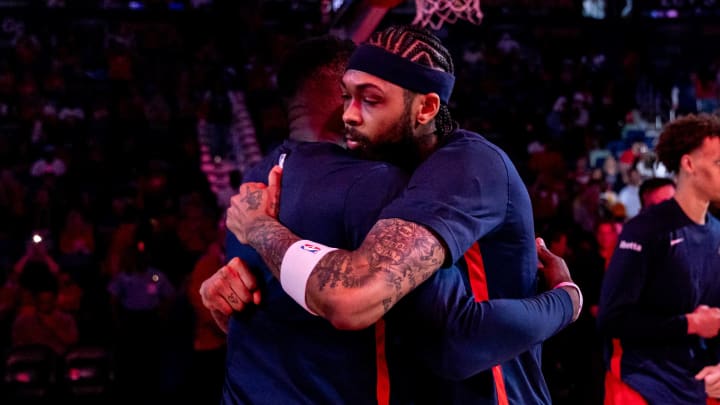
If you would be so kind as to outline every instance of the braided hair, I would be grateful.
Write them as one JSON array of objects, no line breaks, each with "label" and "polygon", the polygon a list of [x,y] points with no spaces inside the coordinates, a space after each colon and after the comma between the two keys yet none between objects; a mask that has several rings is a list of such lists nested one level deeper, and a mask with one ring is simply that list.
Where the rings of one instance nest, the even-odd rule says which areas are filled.
[{"label": "braided hair", "polygon": [[[387,51],[400,56],[418,64],[449,73],[454,75],[454,65],[449,51],[442,44],[439,38],[426,29],[418,26],[410,25],[394,25],[382,31],[376,32],[367,40],[368,44],[380,47]],[[445,136],[457,128],[456,122],[452,119],[448,106],[443,103],[440,107],[438,114],[435,119],[437,132],[440,138]]]}]

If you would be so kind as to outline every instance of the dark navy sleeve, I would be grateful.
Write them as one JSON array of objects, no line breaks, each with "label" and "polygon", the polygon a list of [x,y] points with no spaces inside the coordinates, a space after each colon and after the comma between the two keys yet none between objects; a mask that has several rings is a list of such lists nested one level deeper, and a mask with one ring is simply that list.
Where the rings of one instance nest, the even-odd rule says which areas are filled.
[{"label": "dark navy sleeve", "polygon": [[683,315],[664,315],[653,309],[644,307],[640,303],[642,294],[652,274],[652,256],[662,256],[668,245],[660,242],[662,236],[646,227],[646,222],[632,221],[624,225],[615,250],[603,279],[599,304],[598,325],[601,330],[610,337],[632,340],[651,341],[659,342],[681,338],[687,335],[687,318]]},{"label": "dark navy sleeve", "polygon": [[450,267],[439,271],[402,301],[401,312],[393,316],[402,317],[403,334],[413,337],[408,340],[418,347],[417,353],[425,364],[441,377],[454,380],[464,379],[517,356],[552,336],[571,322],[573,314],[573,305],[569,294],[564,289],[555,289],[527,299],[496,299],[478,302],[465,290],[461,273],[456,267]]},{"label": "dark navy sleeve", "polygon": [[356,248],[361,244],[367,234],[376,222],[382,209],[398,196],[406,187],[408,179],[407,175],[401,170],[389,165],[377,165],[356,178],[347,193],[344,206],[345,232],[348,238],[349,246]]},{"label": "dark navy sleeve", "polygon": [[445,263],[454,263],[479,239],[502,223],[507,213],[509,196],[509,179],[507,163],[499,151],[482,142],[468,142],[460,141],[441,147],[419,166],[412,176],[405,192],[382,212],[381,219],[396,218],[424,225],[442,239],[448,249],[449,256]]}]

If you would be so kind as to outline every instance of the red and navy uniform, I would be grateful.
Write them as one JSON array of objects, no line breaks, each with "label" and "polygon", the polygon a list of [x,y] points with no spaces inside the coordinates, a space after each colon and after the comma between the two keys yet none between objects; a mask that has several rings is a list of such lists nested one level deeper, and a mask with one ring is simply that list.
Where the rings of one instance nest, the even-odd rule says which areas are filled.
[{"label": "red and navy uniform", "polygon": [[[415,171],[403,196],[392,203],[382,212],[381,218],[397,218],[421,224],[432,230],[447,246],[450,260],[464,270],[476,300],[504,298],[526,298],[537,294],[537,259],[531,202],[526,187],[510,159],[501,149],[478,134],[458,129],[449,135],[442,146],[428,157]],[[440,380],[436,390],[430,383],[423,386],[429,391],[422,397],[431,397],[433,391],[440,397],[459,403],[481,403],[550,404],[551,398],[542,372],[540,340],[536,345],[514,358],[503,362],[491,371],[476,374],[459,381]],[[515,339],[524,339],[519,335],[497,334],[495,347],[515,344]],[[554,316],[550,310],[536,315],[549,322]]]},{"label": "red and navy uniform", "polygon": [[[228,338],[228,355],[223,404],[377,404],[378,373],[376,367],[375,329],[371,327],[361,331],[339,331],[324,319],[310,314],[286,294],[280,284],[265,267],[257,253],[246,245],[241,245],[228,233],[227,258],[242,256],[255,270],[262,287],[262,302],[258,307],[238,313],[231,321]],[[385,163],[361,161],[351,157],[339,146],[327,143],[301,143],[286,141],[280,148],[276,149],[246,175],[244,180],[266,182],[269,170],[276,164],[281,153],[287,153],[282,183],[279,220],[300,236],[323,244],[356,249],[374,223],[379,212],[407,183],[403,172]]]},{"label": "red and navy uniform", "polygon": [[[416,362],[426,370],[435,370],[421,377],[434,379],[437,374],[451,379],[472,375],[520,352],[555,333],[570,321],[573,310],[569,295],[563,290],[550,291],[532,299],[476,303],[472,295],[467,293],[465,280],[455,267],[442,269],[405,298],[376,327],[357,332],[335,331],[327,321],[309,314],[288,297],[254,251],[228,235],[228,257],[241,256],[255,269],[263,284],[263,304],[238,315],[231,321],[224,403],[343,404],[408,404],[416,402],[418,380],[408,379],[410,366]],[[360,161],[350,157],[339,146],[317,143],[299,143],[288,141],[246,176],[246,181],[263,181],[280,153],[288,152],[283,175],[279,221],[303,238],[346,249],[356,249],[376,221],[380,212],[404,187],[407,180],[403,173],[384,163]],[[497,334],[514,335],[506,344],[497,345]]]},{"label": "red and navy uniform", "polygon": [[[704,382],[695,380],[694,375],[705,366],[717,364],[720,360],[718,349],[718,338],[706,339],[687,334],[687,315],[700,305],[720,307],[720,221],[708,214],[705,224],[699,225],[688,218],[673,198],[646,210],[625,224],[603,282],[599,306],[598,325],[607,339],[614,339],[614,344],[608,344],[606,359],[610,378],[616,378],[643,397],[650,404],[705,404]],[[619,385],[609,385],[611,391]]]}]

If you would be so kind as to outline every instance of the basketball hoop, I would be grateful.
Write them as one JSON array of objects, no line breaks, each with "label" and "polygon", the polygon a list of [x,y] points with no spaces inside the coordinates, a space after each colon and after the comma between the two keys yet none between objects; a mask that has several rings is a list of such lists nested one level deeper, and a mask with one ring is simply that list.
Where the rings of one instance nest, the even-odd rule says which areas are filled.
[{"label": "basketball hoop", "polygon": [[480,7],[480,0],[415,0],[416,6],[416,15],[413,24],[417,24],[424,27],[428,26],[435,30],[439,30],[444,23],[454,24],[458,19],[463,19],[475,24],[479,24],[482,22],[483,14]]}]

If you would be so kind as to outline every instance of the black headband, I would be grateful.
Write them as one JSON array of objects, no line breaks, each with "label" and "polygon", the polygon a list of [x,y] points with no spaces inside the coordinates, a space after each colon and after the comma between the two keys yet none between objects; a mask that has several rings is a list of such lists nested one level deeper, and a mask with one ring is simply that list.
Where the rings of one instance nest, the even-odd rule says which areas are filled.
[{"label": "black headband", "polygon": [[437,93],[442,103],[447,105],[453,89],[455,78],[452,74],[427,67],[411,61],[377,46],[364,44],[357,47],[350,58],[347,69],[362,71],[373,75],[411,91],[422,94]]}]

